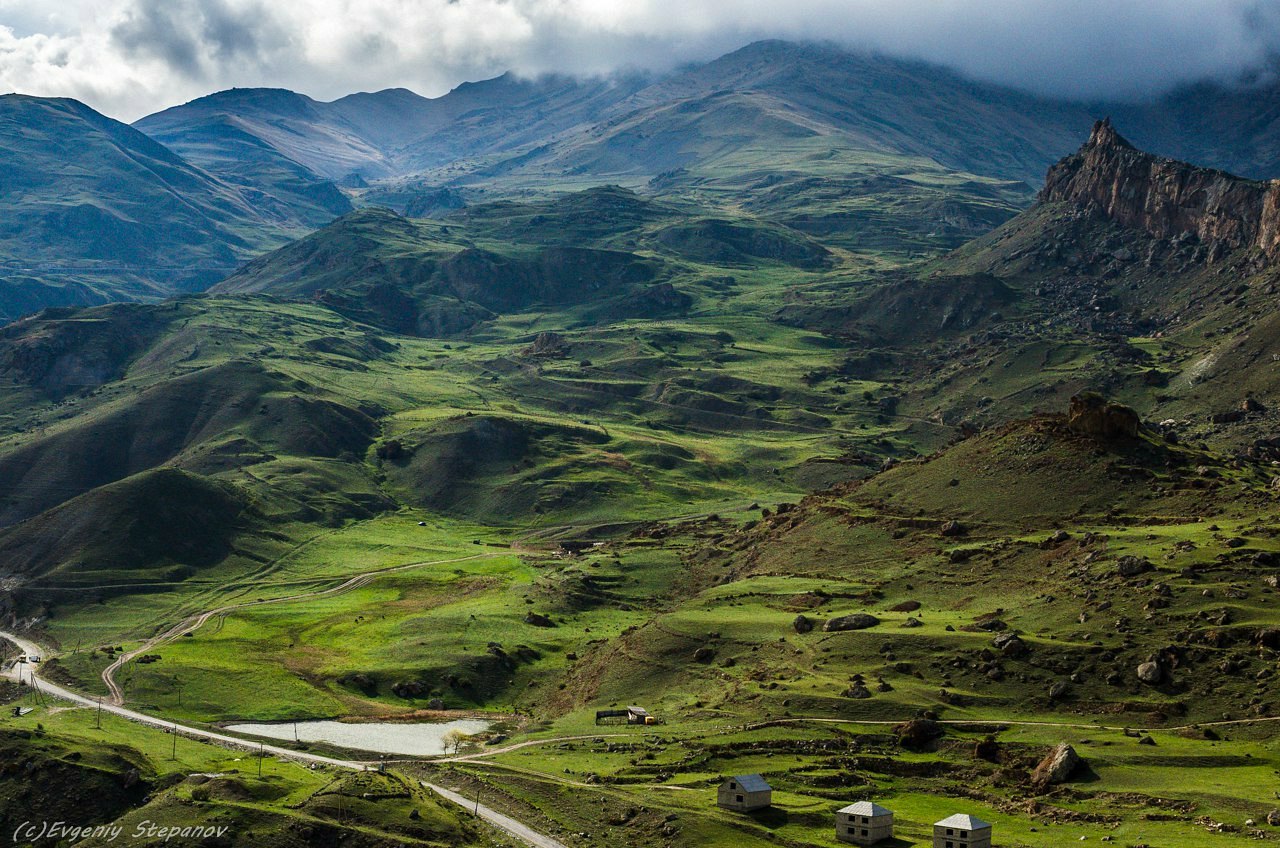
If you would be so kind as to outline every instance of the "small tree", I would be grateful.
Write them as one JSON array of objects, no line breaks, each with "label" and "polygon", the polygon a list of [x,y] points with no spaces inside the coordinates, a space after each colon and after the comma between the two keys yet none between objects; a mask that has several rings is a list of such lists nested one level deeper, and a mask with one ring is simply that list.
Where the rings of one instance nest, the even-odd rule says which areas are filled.
[{"label": "small tree", "polygon": [[452,748],[455,755],[459,753],[462,746],[470,739],[469,735],[457,728],[447,731],[442,738],[443,746],[446,753]]}]

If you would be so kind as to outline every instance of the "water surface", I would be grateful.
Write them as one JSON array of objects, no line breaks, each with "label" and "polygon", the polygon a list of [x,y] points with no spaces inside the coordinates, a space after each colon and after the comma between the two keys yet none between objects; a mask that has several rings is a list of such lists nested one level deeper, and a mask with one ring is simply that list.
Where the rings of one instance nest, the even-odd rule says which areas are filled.
[{"label": "water surface", "polygon": [[450,731],[457,730],[469,735],[477,734],[488,730],[491,725],[488,721],[476,719],[463,719],[447,722],[424,723],[388,722],[341,722],[329,720],[288,723],[253,723],[229,725],[226,729],[235,732],[278,740],[327,743],[354,750],[419,757],[436,756],[446,753],[443,740]]}]

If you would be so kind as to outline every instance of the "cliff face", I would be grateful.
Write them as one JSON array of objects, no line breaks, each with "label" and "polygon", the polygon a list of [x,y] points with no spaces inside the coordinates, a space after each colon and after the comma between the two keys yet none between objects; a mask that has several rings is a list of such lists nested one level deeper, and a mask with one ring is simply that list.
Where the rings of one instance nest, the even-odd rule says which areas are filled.
[{"label": "cliff face", "polygon": [[1043,201],[1067,201],[1083,207],[1095,207],[1112,220],[1159,238],[1172,238],[1192,233],[1210,248],[1210,256],[1242,247],[1257,248],[1273,259],[1280,255],[1280,181],[1258,182],[1164,158],[1137,150],[1115,131],[1108,118],[1095,124],[1090,138],[1080,150],[1050,168],[1041,197]]}]

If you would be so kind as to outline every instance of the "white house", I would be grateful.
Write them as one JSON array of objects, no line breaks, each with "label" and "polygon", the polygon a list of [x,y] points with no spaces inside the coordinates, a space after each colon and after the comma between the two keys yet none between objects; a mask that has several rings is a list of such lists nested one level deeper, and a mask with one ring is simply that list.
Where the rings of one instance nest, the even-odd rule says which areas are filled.
[{"label": "white house", "polygon": [[745,812],[771,807],[771,787],[760,774],[732,776],[725,780],[718,789],[717,803],[720,807],[741,812]]},{"label": "white house", "polygon": [[955,814],[934,824],[933,848],[991,848],[992,825],[968,814]]},{"label": "white house", "polygon": [[892,811],[872,802],[864,801],[851,804],[837,811],[836,816],[836,837],[838,841],[860,845],[870,845],[893,837],[894,815]]}]

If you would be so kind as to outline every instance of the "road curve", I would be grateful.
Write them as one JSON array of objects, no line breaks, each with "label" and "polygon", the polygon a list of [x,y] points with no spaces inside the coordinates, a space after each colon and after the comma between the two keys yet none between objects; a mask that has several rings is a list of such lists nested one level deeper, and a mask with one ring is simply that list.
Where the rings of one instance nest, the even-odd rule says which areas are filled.
[{"label": "road curve", "polygon": [[451,790],[435,785],[423,782],[422,785],[450,801],[478,813],[480,817],[534,848],[568,848],[563,843],[534,831],[519,822],[488,807]]},{"label": "road curve", "polygon": [[[275,745],[255,743],[244,739],[168,721],[100,699],[90,698],[42,679],[36,672],[37,665],[14,663],[0,671],[0,677],[29,685],[47,695],[88,707],[147,726],[173,733],[196,740],[252,754],[259,752],[290,761],[358,771],[364,771],[377,766],[378,762],[347,760],[293,750]],[[567,848],[562,843],[541,834],[513,819],[482,805],[478,806],[461,795],[445,788],[423,781],[422,785],[449,801],[477,813],[482,820],[535,848]],[[0,631],[0,638],[14,643],[24,655],[38,655],[47,658],[48,654],[36,643],[6,631]]]}]

